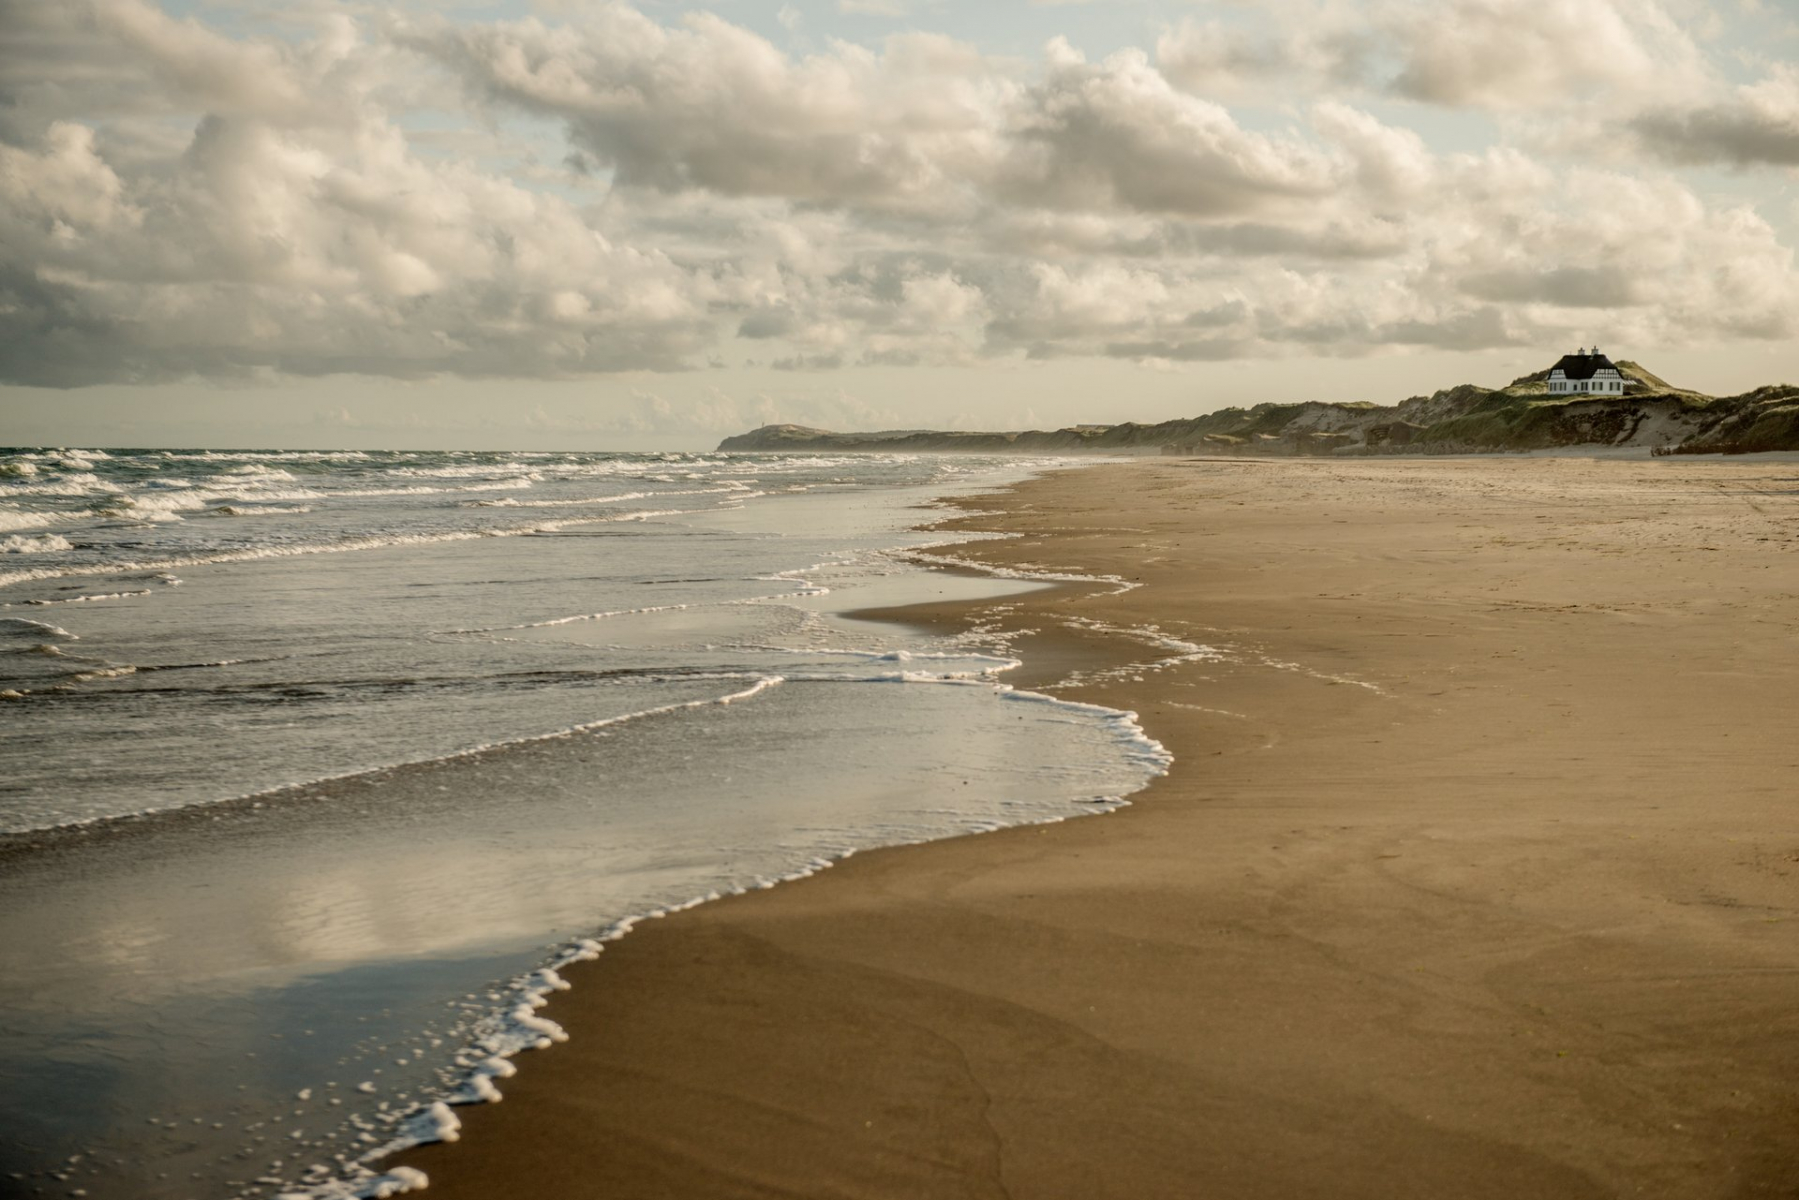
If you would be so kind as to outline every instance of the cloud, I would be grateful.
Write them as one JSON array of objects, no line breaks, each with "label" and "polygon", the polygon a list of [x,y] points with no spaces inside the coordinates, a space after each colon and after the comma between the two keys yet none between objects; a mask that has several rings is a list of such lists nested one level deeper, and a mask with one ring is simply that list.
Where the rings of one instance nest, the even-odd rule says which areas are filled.
[{"label": "cloud", "polygon": [[710,15],[691,16],[679,27],[665,27],[632,9],[612,5],[592,13],[578,26],[548,26],[534,19],[473,27],[439,21],[401,33],[402,42],[438,59],[483,100],[566,121],[571,141],[614,169],[621,184],[670,192],[696,188],[737,196],[769,196],[898,210],[954,206],[969,167],[979,163],[1015,84],[985,73],[974,51],[940,36],[912,34],[892,38],[881,55],[841,42],[828,52],[795,60],[755,34]]},{"label": "cloud", "polygon": [[1401,95],[1433,103],[1503,110],[1554,107],[1582,95],[1608,97],[1687,91],[1701,82],[1706,74],[1699,49],[1680,24],[1655,0],[1448,0],[1447,4],[1410,2],[1387,7],[1383,23],[1401,58],[1391,86]]},{"label": "cloud", "polygon": [[[206,103],[207,109],[178,153],[132,167],[107,162],[92,126],[53,120],[33,144],[0,144],[0,338],[8,347],[0,366],[12,381],[54,385],[239,375],[266,367],[288,373],[552,375],[632,368],[680,369],[715,340],[715,272],[674,263],[658,250],[617,245],[592,228],[568,201],[455,162],[415,154],[400,127],[371,101],[381,55],[331,20],[314,40],[276,50],[258,41],[238,42],[123,0],[97,8],[96,47],[152,69],[159,104]],[[334,89],[330,104],[298,112],[289,99]]]},{"label": "cloud", "polygon": [[1140,267],[1100,264],[1082,270],[1041,263],[1030,270],[1030,280],[1020,288],[1022,294],[1009,304],[1006,317],[995,323],[991,331],[995,339],[1045,351],[1052,345],[1090,341],[1099,344],[1176,317],[1178,284],[1157,271]]},{"label": "cloud", "polygon": [[1427,190],[1435,180],[1439,165],[1421,136],[1411,130],[1384,124],[1372,115],[1335,100],[1325,100],[1313,108],[1313,126],[1350,158],[1357,181],[1371,197],[1388,200],[1403,200]]},{"label": "cloud", "polygon": [[1300,140],[1243,130],[1224,107],[1177,90],[1139,50],[1126,50],[1092,65],[1060,39],[1049,46],[1046,79],[1030,91],[1001,164],[996,192],[1007,200],[1077,210],[1120,209],[1137,212],[1225,216],[1291,206],[1324,196],[1336,184],[1327,157]]},{"label": "cloud", "polygon": [[1430,104],[1498,113],[1556,110],[1578,99],[1607,108],[1701,90],[1713,74],[1688,25],[1671,14],[1664,0],[1375,0],[1350,5],[1328,0],[1269,0],[1268,4],[1238,11],[1230,20],[1184,18],[1161,34],[1156,47],[1157,64],[1176,84],[1201,95],[1277,94],[1320,89],[1394,95]]},{"label": "cloud", "polygon": [[960,218],[986,204],[1029,201],[1043,207],[1220,214],[1241,212],[1322,194],[1332,185],[1326,162],[1312,148],[1294,140],[1246,131],[1222,107],[1178,91],[1137,51],[1125,51],[1092,65],[1062,40],[1051,42],[1041,82],[1029,85],[965,45],[930,34],[891,37],[880,54],[842,42],[826,53],[793,59],[764,39],[712,16],[689,17],[680,28],[665,28],[633,10],[610,7],[578,27],[548,27],[535,19],[473,28],[442,23],[406,34],[407,42],[440,59],[484,99],[564,120],[575,143],[612,166],[621,185],[671,191],[695,188],[736,196],[765,196],[897,213]]},{"label": "cloud", "polygon": [[1651,152],[1676,164],[1721,164],[1742,167],[1764,165],[1799,167],[1799,70],[1778,64],[1766,80],[1739,88],[1728,100],[1684,109],[1667,108],[1645,112],[1632,120],[1629,125]]},{"label": "cloud", "polygon": [[1512,267],[1468,274],[1461,283],[1462,291],[1485,300],[1514,303],[1533,302],[1573,307],[1611,308],[1631,306],[1639,293],[1636,280],[1628,270],[1617,264],[1590,266]]},{"label": "cloud", "polygon": [[1233,22],[1185,18],[1163,31],[1156,42],[1155,59],[1160,70],[1177,86],[1200,95],[1230,97],[1274,92],[1301,84],[1355,84],[1372,74],[1371,56],[1379,33],[1364,10],[1355,10],[1348,20],[1340,10],[1303,0],[1280,0],[1260,7],[1268,21],[1261,26],[1238,19]]},{"label": "cloud", "polygon": [[1248,89],[1252,84],[1289,71],[1296,65],[1291,54],[1297,43],[1256,36],[1246,29],[1216,21],[1200,21],[1188,18],[1160,34],[1156,47],[1156,65],[1171,82],[1199,94],[1235,93]]},{"label": "cloud", "polygon": [[0,196],[16,214],[30,213],[49,223],[52,236],[67,239],[74,236],[76,226],[104,229],[142,224],[142,211],[124,200],[120,178],[97,154],[93,129],[77,124],[59,121],[48,126],[39,151],[0,144]]},{"label": "cloud", "polygon": [[16,141],[58,118],[123,118],[135,123],[176,114],[213,111],[228,112],[285,126],[346,123],[369,80],[353,78],[379,50],[360,41],[354,20],[342,12],[323,12],[310,23],[313,36],[298,41],[233,39],[191,18],[177,19],[143,0],[74,0],[46,5],[27,0],[0,0],[0,24],[10,35],[0,41],[0,81],[4,81],[4,104],[0,106],[0,135]]},{"label": "cloud", "polygon": [[[1562,159],[1506,141],[1521,112],[1604,85],[1608,116],[1666,162],[1791,162],[1799,89],[1787,67],[1738,90],[1698,82],[1690,43],[1653,0],[1454,0],[1443,6],[1382,0],[1354,38],[1332,19],[1333,0],[1279,0],[1298,32],[1186,22],[1156,45],[1091,59],[1057,38],[1031,63],[916,32],[797,56],[715,15],[661,22],[624,3],[583,9],[568,23],[388,17],[357,21],[326,2],[277,35],[232,35],[135,0],[36,5],[0,0],[0,17],[25,33],[0,47],[0,381],[58,386],[275,374],[574,378],[608,372],[698,372],[720,362],[820,373],[858,365],[976,365],[1080,355],[1162,364],[1263,355],[1352,355],[1395,346],[1478,348],[1564,341],[1574,327],[1613,339],[1786,338],[1799,328],[1799,291],[1784,235],[1749,203],[1704,199],[1660,161]],[[1472,106],[1505,119],[1493,145],[1444,148],[1389,97],[1395,88],[1430,104]],[[1294,93],[1283,110],[1229,107],[1205,90],[1255,89],[1269,71]],[[1585,76],[1561,50],[1581,36],[1616,56]],[[649,432],[678,432],[653,405],[631,409]],[[1644,111],[1645,83],[1618,63],[1672,86]]]}]

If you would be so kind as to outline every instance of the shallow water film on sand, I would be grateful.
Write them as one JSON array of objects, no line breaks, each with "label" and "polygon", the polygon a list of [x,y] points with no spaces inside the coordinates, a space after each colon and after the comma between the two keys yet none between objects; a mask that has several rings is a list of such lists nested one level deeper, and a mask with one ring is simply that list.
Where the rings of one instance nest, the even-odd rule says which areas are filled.
[{"label": "shallow water film on sand", "polygon": [[903,555],[942,536],[911,531],[927,499],[1017,479],[1033,465],[926,457],[31,451],[0,453],[0,714],[0,1193],[152,1199],[368,1192],[366,1157],[390,1144],[454,1133],[453,1107],[503,1090],[511,1053],[561,1036],[534,1012],[560,961],[588,954],[620,921],[806,872],[854,850],[1102,810],[1143,785],[1166,761],[1128,717],[1006,690],[1004,652],[842,615],[858,608],[1014,592],[1040,585],[931,571]]}]

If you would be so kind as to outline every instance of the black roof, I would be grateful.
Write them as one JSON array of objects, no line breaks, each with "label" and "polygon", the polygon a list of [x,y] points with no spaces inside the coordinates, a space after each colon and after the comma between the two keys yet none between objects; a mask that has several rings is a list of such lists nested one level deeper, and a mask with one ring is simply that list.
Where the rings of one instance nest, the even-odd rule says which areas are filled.
[{"label": "black roof", "polygon": [[1561,370],[1567,379],[1579,381],[1590,380],[1599,370],[1610,369],[1616,371],[1617,367],[1609,358],[1595,350],[1592,354],[1584,352],[1563,356],[1550,371]]}]

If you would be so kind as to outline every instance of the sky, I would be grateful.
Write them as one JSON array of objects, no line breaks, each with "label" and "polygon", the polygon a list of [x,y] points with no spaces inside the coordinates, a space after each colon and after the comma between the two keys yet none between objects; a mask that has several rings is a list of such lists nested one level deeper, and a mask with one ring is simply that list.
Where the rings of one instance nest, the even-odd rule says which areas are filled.
[{"label": "sky", "polygon": [[1638,361],[1675,383],[1723,394],[1799,377],[1799,0],[869,0],[363,3],[358,0],[0,0],[0,444],[690,449],[771,421],[836,428],[1020,428],[1164,419],[1271,400],[1395,401],[1466,381],[1497,387],[1583,345]]}]

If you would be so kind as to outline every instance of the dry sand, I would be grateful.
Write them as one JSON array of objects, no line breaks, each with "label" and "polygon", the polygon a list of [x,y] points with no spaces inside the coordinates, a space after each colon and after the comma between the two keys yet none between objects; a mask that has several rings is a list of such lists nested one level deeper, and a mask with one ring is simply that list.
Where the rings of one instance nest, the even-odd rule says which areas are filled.
[{"label": "dry sand", "polygon": [[[1023,539],[973,547],[973,558],[1122,575],[1143,585],[1123,595],[1077,586],[991,608],[922,616],[1023,629],[1024,683],[1096,703],[1135,709],[1178,759],[1172,772],[1117,815],[866,855],[820,877],[655,922],[611,949],[550,1011],[574,1041],[524,1059],[502,1105],[465,1111],[466,1140],[410,1153],[441,1198],[986,1197],[1526,1198],[1799,1196],[1799,472],[1787,461],[1497,459],[1120,463],[1046,477],[985,505]],[[1083,624],[1159,629],[1218,649],[1217,659],[1144,669],[1170,651]]]}]

